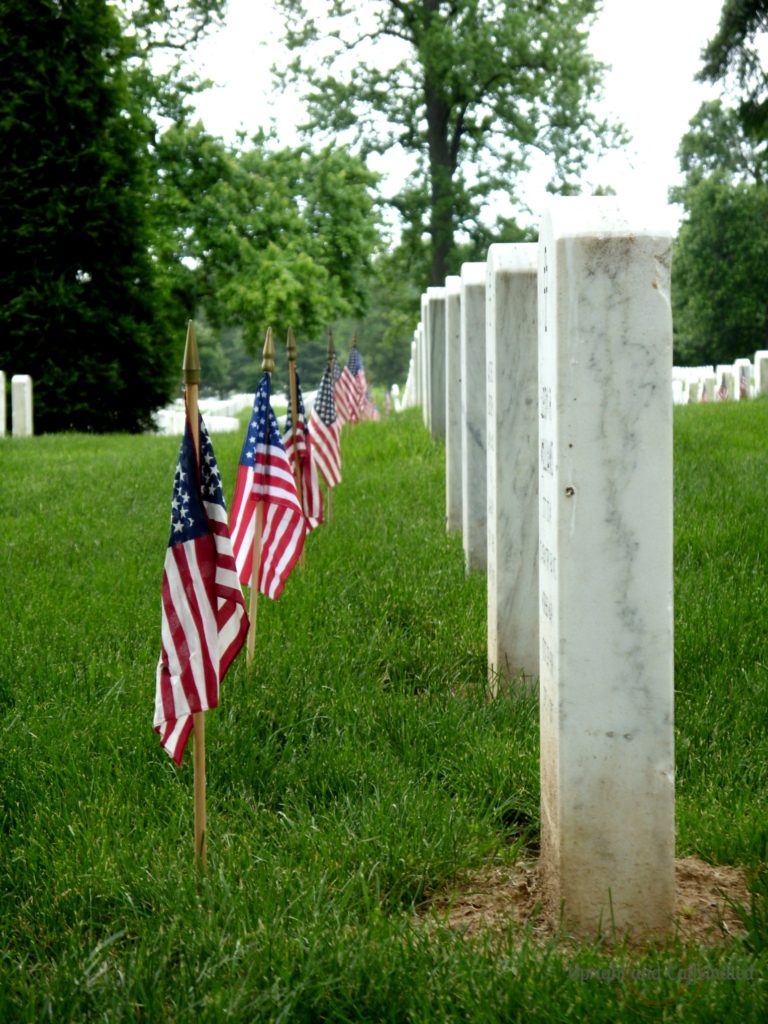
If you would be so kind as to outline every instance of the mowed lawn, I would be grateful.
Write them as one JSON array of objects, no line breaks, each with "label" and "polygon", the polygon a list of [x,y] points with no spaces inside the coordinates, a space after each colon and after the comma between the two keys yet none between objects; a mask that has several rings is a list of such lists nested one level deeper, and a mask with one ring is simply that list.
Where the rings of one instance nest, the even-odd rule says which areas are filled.
[{"label": "mowed lawn", "polygon": [[[249,673],[243,651],[223,683],[220,708],[207,715],[208,873],[193,869],[192,745],[178,770],[160,748],[152,723],[160,628],[160,591],[179,438],[65,435],[1,441],[0,651],[0,1021],[388,1021],[721,1020],[764,1021],[768,1016],[768,400],[675,408],[677,855],[744,866],[753,896],[743,907],[746,937],[707,949],[679,944],[644,951],[540,942],[512,926],[501,938],[470,941],[439,923],[427,928],[419,912],[464,869],[533,853],[538,833],[538,727],[536,698],[486,695],[485,577],[464,572],[461,539],[444,533],[444,449],[424,430],[419,409],[344,430],[342,483],[333,493],[333,517],[308,539],[304,569],[296,569],[278,603],[259,599],[255,664]],[[212,435],[227,498],[231,498],[242,435]]]}]

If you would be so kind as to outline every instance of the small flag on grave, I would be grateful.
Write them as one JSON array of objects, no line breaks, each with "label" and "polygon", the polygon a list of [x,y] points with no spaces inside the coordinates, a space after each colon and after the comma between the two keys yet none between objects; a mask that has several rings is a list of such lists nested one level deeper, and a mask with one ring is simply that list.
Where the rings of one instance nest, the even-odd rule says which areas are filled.
[{"label": "small flag on grave", "polygon": [[285,429],[283,439],[285,450],[292,468],[295,473],[297,453],[300,468],[301,498],[308,527],[311,531],[323,522],[323,498],[319,483],[316,465],[313,457],[314,439],[311,435],[306,421],[305,410],[298,371],[295,375],[296,399],[296,415],[297,425],[295,430],[290,406],[287,412]]},{"label": "small flag on grave", "polygon": [[314,401],[310,419],[310,426],[312,434],[312,453],[318,468],[327,486],[331,488],[341,482],[341,459],[339,438],[340,428],[336,412],[332,379],[333,368],[329,365],[324,372]]},{"label": "small flag on grave", "polygon": [[334,351],[332,358],[332,369],[334,396],[335,407],[338,425],[340,430],[345,423],[350,421],[352,411],[348,403],[346,392],[341,383],[342,371]]},{"label": "small flag on grave", "polygon": [[277,420],[271,406],[271,374],[266,369],[255,395],[253,409],[240,456],[230,522],[234,553],[240,579],[244,583],[251,583],[256,533],[257,505],[264,505],[257,580],[258,591],[274,600],[278,599],[287,580],[302,552],[306,533],[304,514],[299,500],[293,473],[281,440]]},{"label": "small flag on grave", "polygon": [[363,418],[365,414],[364,404],[367,391],[367,382],[361,356],[355,339],[353,339],[347,364],[344,368],[339,379],[339,388],[343,395],[349,414],[348,418],[350,422],[356,422]]},{"label": "small flag on grave", "polygon": [[166,750],[179,765],[193,724],[193,714],[218,706],[220,683],[243,644],[249,626],[234,560],[221,481],[210,439],[202,417],[198,416],[201,459],[199,474],[190,422],[188,418],[176,468],[171,506],[171,532],[165,560],[162,591],[162,648],[158,666],[154,726]]}]

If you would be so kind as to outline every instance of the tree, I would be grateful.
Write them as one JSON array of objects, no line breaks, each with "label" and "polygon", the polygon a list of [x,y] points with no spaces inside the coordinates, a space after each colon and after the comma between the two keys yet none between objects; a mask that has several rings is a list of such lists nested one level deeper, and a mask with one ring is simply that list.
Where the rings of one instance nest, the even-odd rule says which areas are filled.
[{"label": "tree", "polygon": [[672,284],[675,333],[674,352],[677,365],[696,365],[727,363],[768,345],[768,189],[766,185],[731,181],[726,174],[713,174],[692,185],[686,195],[687,212],[674,245]]},{"label": "tree", "polygon": [[697,76],[699,80],[718,82],[733,79],[742,96],[739,107],[739,114],[744,130],[756,140],[768,141],[768,74],[763,65],[761,50],[765,45],[768,28],[768,0],[725,0],[717,32],[703,52],[703,67]]},{"label": "tree", "polygon": [[279,148],[263,133],[232,149],[213,137],[200,124],[171,126],[157,142],[158,173],[155,212],[157,226],[157,262],[164,270],[169,290],[198,310],[214,328],[235,327],[241,329],[247,349],[259,359],[267,325],[272,326],[279,340],[291,325],[296,333],[302,358],[299,365],[313,371],[324,364],[326,328],[341,316],[363,314],[366,302],[372,257],[379,245],[378,218],[372,193],[377,178],[342,147],[328,146],[320,150]]},{"label": "tree", "polygon": [[164,283],[150,252],[154,234],[148,211],[153,172],[148,156],[155,132],[149,109],[171,101],[172,73],[154,86],[141,47],[160,24],[174,9],[190,15],[167,40],[176,48],[184,46],[184,32],[197,33],[222,4],[222,0],[189,0],[183,5],[155,0],[125,5],[138,27],[128,32],[117,8],[105,0],[0,0],[0,106],[3,128],[0,156],[0,189],[4,203],[0,239],[6,257],[0,276],[0,359],[10,372],[30,372],[35,381],[35,419],[37,430],[139,430],[150,424],[153,411],[167,399],[176,354],[183,341],[184,321],[170,325]]},{"label": "tree", "polygon": [[29,372],[35,380],[35,419],[38,430],[141,428],[168,392],[168,348],[152,331],[154,284],[148,255],[149,231],[144,203],[150,185],[144,160],[148,125],[134,104],[122,66],[128,55],[114,10],[102,0],[63,3],[47,0],[33,6],[21,0],[4,0],[0,20],[0,101],[4,126],[0,178],[4,206],[0,235],[6,256],[0,276],[0,331],[3,365],[14,372]]},{"label": "tree", "polygon": [[[390,199],[416,237],[428,231],[431,254],[430,283],[440,285],[448,272],[457,270],[455,240],[463,232],[472,235],[494,195],[514,199],[516,177],[527,167],[532,151],[539,150],[554,161],[553,189],[569,189],[593,148],[612,137],[613,131],[590,112],[588,103],[597,96],[603,67],[587,51],[588,27],[598,0],[372,0],[363,12],[349,0],[329,0],[327,29],[309,17],[304,0],[279,0],[286,20],[286,44],[300,52],[281,78],[308,84],[308,132],[345,133],[365,155],[398,147],[416,160],[416,169],[404,191]],[[387,40],[400,44],[399,55],[387,65],[381,43]],[[362,52],[364,42],[372,42],[370,62]]]},{"label": "tree", "polygon": [[690,123],[690,131],[682,138],[678,154],[686,181],[670,191],[670,199],[684,205],[685,214],[674,246],[672,284],[675,360],[682,365],[730,362],[768,344],[768,185],[765,180],[766,158],[764,147],[756,147],[745,131],[738,112],[716,101],[704,104]]}]

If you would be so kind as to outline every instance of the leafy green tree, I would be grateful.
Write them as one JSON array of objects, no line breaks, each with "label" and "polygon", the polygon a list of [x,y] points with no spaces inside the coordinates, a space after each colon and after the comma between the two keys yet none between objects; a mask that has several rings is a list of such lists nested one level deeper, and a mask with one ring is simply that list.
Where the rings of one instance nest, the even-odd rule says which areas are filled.
[{"label": "leafy green tree", "polygon": [[[279,0],[286,20],[286,43],[299,53],[282,78],[307,83],[308,132],[342,133],[361,146],[362,155],[399,147],[417,166],[404,191],[390,199],[408,225],[411,239],[428,233],[431,256],[429,282],[439,285],[458,266],[455,240],[461,231],[473,235],[494,195],[514,199],[516,178],[525,170],[534,151],[547,155],[554,163],[553,189],[570,189],[589,154],[615,133],[590,112],[590,101],[597,96],[603,70],[587,49],[588,29],[598,0],[372,0],[363,11],[349,0],[328,0],[328,17],[319,23],[309,16],[304,0]],[[400,45],[400,56],[386,64],[380,43],[391,40]],[[361,50],[363,42],[373,43],[370,61]]]},{"label": "leafy green tree", "polygon": [[681,364],[702,364],[732,361],[768,344],[768,185],[765,180],[766,152],[747,135],[738,112],[716,101],[704,104],[690,123],[690,129],[680,142],[679,155],[685,181],[669,192],[672,200],[683,204],[685,212],[673,252],[673,315],[675,334],[675,360]]},{"label": "leafy green tree", "polygon": [[675,330],[675,360],[680,365],[698,365],[730,362],[768,345],[768,189],[766,185],[732,181],[724,174],[713,174],[692,185],[686,195],[687,213],[676,240],[673,257],[673,307]]},{"label": "leafy green tree", "polygon": [[768,141],[768,75],[762,57],[768,31],[768,0],[724,0],[718,30],[703,52],[703,66],[697,77],[701,80],[715,82],[733,81],[740,95],[739,116],[744,129],[755,139],[764,142]]},{"label": "leafy green tree", "polygon": [[263,133],[236,148],[228,148],[198,125],[174,125],[157,141],[158,185],[156,200],[158,263],[165,267],[169,290],[201,311],[212,327],[237,327],[242,331],[246,350],[259,355],[267,326],[272,326],[279,341],[292,326],[302,353],[309,343],[321,345],[324,359],[325,343],[317,341],[339,316],[362,314],[365,306],[372,258],[380,243],[372,189],[377,178],[343,148],[329,146],[315,153],[308,148],[280,149]]}]

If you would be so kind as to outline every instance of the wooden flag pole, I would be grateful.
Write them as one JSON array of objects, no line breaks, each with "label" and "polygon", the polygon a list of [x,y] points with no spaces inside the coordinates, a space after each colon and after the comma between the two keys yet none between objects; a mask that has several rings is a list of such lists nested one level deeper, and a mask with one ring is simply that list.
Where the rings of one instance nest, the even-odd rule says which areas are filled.
[{"label": "wooden flag pole", "polygon": [[[298,441],[298,404],[296,370],[296,357],[297,351],[295,337],[290,326],[287,332],[287,339],[286,343],[288,355],[290,396],[293,435],[294,455],[294,475],[299,503],[304,513],[305,509],[302,482],[302,471]],[[304,552],[302,548],[299,563],[300,567],[303,571],[305,565]]]},{"label": "wooden flag pole", "polygon": [[[203,711],[193,714],[194,749],[194,853],[196,865],[204,871],[207,867],[206,831],[206,785],[205,762],[205,716]],[[193,321],[189,319],[183,362],[183,376],[187,409],[194,447],[196,468],[199,475],[200,459],[200,451],[198,402],[199,386],[201,378],[200,360],[195,337]]]},{"label": "wooden flag pole", "polygon": [[295,338],[292,330],[289,326],[287,334],[287,346],[289,369],[290,397],[294,442],[294,472],[298,497],[302,510],[304,510],[301,469],[298,445],[298,406],[296,372],[296,357],[297,351]]},{"label": "wooden flag pole", "polygon": [[[330,374],[332,392],[334,387],[333,374],[333,363],[335,352],[332,328],[328,327],[327,366]],[[333,487],[326,485],[327,513],[327,521],[329,525],[332,521],[332,493]]]},{"label": "wooden flag pole", "polygon": [[[264,502],[260,500],[256,506],[256,518],[252,554],[252,568],[249,607],[249,618],[250,622],[247,643],[247,665],[250,669],[254,659],[260,567],[262,542]],[[270,374],[274,371],[274,348],[272,334],[272,328],[268,326],[263,351],[262,370]]]}]

